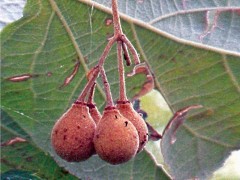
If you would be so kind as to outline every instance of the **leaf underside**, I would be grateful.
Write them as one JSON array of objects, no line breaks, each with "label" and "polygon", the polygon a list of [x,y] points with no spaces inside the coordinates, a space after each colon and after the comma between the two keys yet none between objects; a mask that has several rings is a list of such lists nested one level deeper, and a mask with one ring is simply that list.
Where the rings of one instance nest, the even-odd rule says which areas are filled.
[{"label": "leaf underside", "polygon": [[[108,26],[104,21],[112,16],[106,13],[104,8],[97,5],[91,6],[91,1],[45,0],[29,0],[26,6],[23,18],[5,28],[1,34],[2,60],[1,88],[2,102],[1,108],[30,138],[37,147],[52,155],[60,166],[64,166],[70,172],[80,178],[101,179],[159,179],[169,179],[160,166],[156,165],[148,153],[144,151],[138,155],[133,160],[126,164],[118,166],[111,166],[94,156],[89,160],[81,163],[67,163],[55,155],[50,144],[50,133],[55,122],[68,108],[77,97],[86,83],[86,74],[97,62],[107,42],[107,38],[113,34],[112,24]],[[122,22],[123,30],[135,46],[142,60],[147,62],[155,76],[156,89],[161,92],[173,112],[184,107],[195,104],[201,104],[204,108],[192,112],[185,123],[177,132],[177,141],[172,145],[165,143],[161,144],[165,161],[170,170],[171,175],[180,179],[187,179],[195,177],[203,179],[211,175],[212,171],[219,167],[232,150],[240,148],[240,116],[239,111],[240,101],[240,55],[231,55],[224,51],[213,51],[209,49],[182,43],[166,37],[160,33],[152,31],[146,26],[137,25],[129,18]],[[116,65],[116,50],[114,46],[105,65],[114,100],[118,97],[118,73]],[[126,79],[128,96],[133,97],[140,89],[145,80],[144,74]],[[95,101],[100,109],[104,108],[105,98],[100,80],[95,95]],[[78,58],[80,59],[80,66],[78,71],[70,84],[63,88],[59,88],[73,70]],[[18,76],[23,79],[23,75],[30,75],[24,81],[16,82],[10,81],[11,77]],[[6,128],[6,123],[1,123],[2,128]],[[130,67],[125,70],[129,71],[134,67]]]},{"label": "leaf underside", "polygon": [[[240,53],[240,47],[239,43],[240,39],[239,33],[240,25],[240,20],[239,16],[240,12],[240,2],[235,0],[222,1],[208,0],[199,0],[195,1],[185,0],[165,1],[155,0],[143,1],[145,0],[132,1],[122,0],[118,2],[119,4],[119,11],[124,14],[126,14],[130,17],[143,22],[149,27],[166,32],[183,39],[205,44],[223,49]],[[107,7],[111,7],[111,1],[107,0],[93,0]]]}]

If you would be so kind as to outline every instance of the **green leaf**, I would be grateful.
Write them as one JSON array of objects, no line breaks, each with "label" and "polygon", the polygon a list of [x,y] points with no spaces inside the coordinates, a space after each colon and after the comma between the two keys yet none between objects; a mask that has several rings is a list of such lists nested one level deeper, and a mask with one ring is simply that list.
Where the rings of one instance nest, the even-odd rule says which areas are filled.
[{"label": "green leaf", "polygon": [[[2,147],[1,151],[1,172],[4,172],[4,177],[9,176],[17,178],[15,171],[14,171],[9,174],[9,170],[14,169],[18,169],[27,170],[32,172],[39,177],[46,179],[77,179],[58,166],[51,157],[38,148],[29,140],[28,142],[20,143],[15,143],[17,144]],[[138,157],[123,166],[111,166],[96,157],[90,159],[90,162],[81,165],[79,164],[68,163],[64,162],[60,159],[58,159],[59,163],[66,166],[65,168],[72,172],[77,176],[84,178],[90,177],[94,179],[99,178],[104,179],[107,177],[111,179],[113,178],[122,179],[129,179],[131,176],[135,179],[169,179],[163,171],[161,166],[156,166],[151,158],[149,158],[149,154],[145,152],[141,152]],[[1,143],[20,135],[21,134],[14,134],[13,131],[19,132],[20,130],[17,124],[10,119],[7,114],[2,112],[4,119],[2,120],[1,129]],[[10,129],[7,125],[11,125],[15,129]],[[144,161],[144,165],[140,163]],[[77,169],[83,169],[80,171]]]},{"label": "green leaf", "polygon": [[[34,145],[24,131],[19,127],[17,123],[12,120],[5,112],[2,112],[1,129],[1,144],[17,136],[20,136],[27,139],[27,142],[13,144],[8,146],[1,147],[1,171],[4,178],[8,177],[15,178],[27,178],[28,174],[24,173],[26,171],[13,170],[18,169],[30,171],[39,177],[43,179],[70,179],[72,180],[77,179],[66,171],[59,167],[54,160],[40,149]],[[94,179],[99,178],[104,179],[107,177],[111,179],[129,179],[132,177],[135,179],[170,179],[161,168],[163,167],[155,165],[153,159],[149,157],[149,153],[145,152],[141,152],[138,157],[133,160],[122,166],[113,166],[109,165],[96,157],[91,158],[89,162],[81,165],[76,163],[68,163],[58,158],[58,163],[66,169],[75,174],[75,175],[84,179],[90,177]]]},{"label": "green leaf", "polygon": [[[127,164],[120,166],[111,166],[94,156],[88,161],[81,163],[67,163],[55,155],[50,144],[50,133],[54,123],[76,98],[85,84],[86,83],[85,74],[89,69],[95,65],[106,41],[106,33],[112,32],[112,27],[101,26],[107,16],[105,13],[98,12],[93,18],[100,18],[91,28],[89,23],[89,19],[85,19],[85,15],[90,13],[91,7],[75,1],[70,2],[66,1],[56,5],[53,1],[40,1],[29,1],[25,9],[23,18],[19,21],[7,27],[2,34],[2,55],[3,59],[2,88],[2,99],[7,100],[2,103],[2,108],[29,134],[32,139],[39,147],[55,156],[57,162],[66,169],[78,177],[82,178],[95,177],[125,177],[128,179],[131,177],[138,179],[144,178],[153,179],[169,179],[160,166],[154,164],[153,160],[147,152],[142,152],[138,157]],[[81,65],[77,74],[70,85],[63,89],[58,88],[62,85],[65,78],[71,73],[77,58],[80,57]],[[113,85],[113,82],[117,82],[117,73],[114,60],[108,64],[108,73],[114,74],[108,79],[112,82],[113,92],[116,98],[118,84]],[[99,88],[96,93],[96,101],[101,109],[104,104],[104,97],[102,94],[102,89]],[[10,77],[16,77],[16,75],[25,75],[31,78],[25,81],[17,82],[8,81]],[[140,77],[144,81],[144,76],[140,76],[131,80],[136,86],[132,90],[132,94],[136,93],[143,81],[138,82]],[[75,34],[68,24],[67,20],[73,21],[71,15],[75,16],[76,26],[81,30]],[[58,14],[59,12],[63,13],[66,6],[76,9],[65,14]],[[89,59],[88,65],[84,62],[83,55]],[[59,16],[66,16],[62,22]],[[8,48],[13,46],[18,48],[14,50]],[[78,12],[83,12],[82,16],[78,16]],[[16,42],[13,37],[20,38]],[[97,33],[104,33],[103,37]],[[91,31],[97,31],[94,33],[88,33]],[[144,161],[146,164],[138,163]],[[58,11],[57,15],[53,10]],[[76,34],[79,37],[75,39]],[[88,47],[89,43],[92,46]],[[77,43],[84,43],[81,45]],[[57,8],[63,8],[62,10]]]},{"label": "green leaf", "polygon": [[[8,114],[3,111],[1,113],[2,117],[1,122],[1,144],[2,144],[17,137],[23,138],[27,140],[26,142],[17,142],[9,145],[1,146],[1,179],[7,179],[5,178],[16,179],[31,179],[29,178],[36,179],[40,179],[36,177],[44,179],[73,179],[71,180],[77,179],[62,168],[60,168],[56,162],[50,156],[45,153],[34,144],[31,141],[29,137],[18,125],[15,121],[8,116]],[[32,175],[35,177],[30,177]]]},{"label": "green leaf", "polygon": [[1,175],[1,179],[4,180],[30,180],[28,179],[36,180],[40,180],[40,178],[36,176],[32,173],[27,171],[13,170],[6,172],[2,174]]},{"label": "green leaf", "polygon": [[[94,155],[90,160],[80,163],[67,163],[55,155],[50,143],[50,133],[55,121],[66,111],[81,91],[86,83],[86,74],[97,62],[106,44],[108,38],[113,32],[112,25],[106,25],[105,20],[111,17],[108,9],[90,1],[46,0],[39,1],[29,0],[26,6],[23,18],[5,28],[1,34],[2,60],[2,72],[1,76],[2,84],[2,108],[31,138],[38,147],[51,154],[59,164],[79,178],[128,179],[169,179],[160,166],[156,165],[149,154],[145,150],[128,163],[118,166],[112,166],[105,163]],[[123,30],[136,47],[141,56],[142,61],[147,62],[155,75],[156,89],[161,92],[173,112],[186,106],[200,103],[204,108],[191,114],[184,125],[179,130],[177,134],[177,140],[173,146],[163,146],[163,155],[171,173],[175,177],[181,179],[188,179],[197,176],[202,179],[209,177],[214,170],[218,168],[232,150],[240,148],[240,120],[238,107],[240,106],[240,88],[239,84],[240,56],[239,52],[231,52],[186,41],[168,35],[137,19],[123,16]],[[118,81],[116,63],[116,52],[114,47],[107,60],[105,66],[114,98],[118,97]],[[138,92],[146,77],[142,75],[127,79],[128,96],[131,97]],[[59,88],[72,71],[78,56],[81,64],[77,74],[69,85],[63,88]],[[104,106],[105,100],[101,83],[98,83],[95,100],[101,110]],[[23,75],[28,78],[20,82],[11,82],[9,78]],[[233,51],[239,48],[238,44],[230,43]],[[220,37],[229,39],[230,35]],[[230,21],[231,16],[224,16]],[[203,25],[204,20],[197,22]],[[132,67],[126,70],[130,71]]]}]

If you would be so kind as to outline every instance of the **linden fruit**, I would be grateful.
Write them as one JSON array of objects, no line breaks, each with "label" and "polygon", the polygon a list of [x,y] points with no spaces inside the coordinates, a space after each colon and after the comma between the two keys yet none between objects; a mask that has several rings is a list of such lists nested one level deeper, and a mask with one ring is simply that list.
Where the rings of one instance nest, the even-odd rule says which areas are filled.
[{"label": "linden fruit", "polygon": [[96,127],[95,123],[91,117],[87,106],[82,104],[76,104],[75,102],[67,112],[63,114],[61,118],[56,122],[52,130],[51,139],[53,147],[58,155],[63,159],[70,162],[76,162],[83,161],[89,158],[94,152],[94,147],[93,140],[94,134]]},{"label": "linden fruit", "polygon": [[134,125],[138,132],[139,138],[139,147],[137,152],[139,152],[143,149],[146,144],[148,140],[148,129],[146,124],[142,117],[133,109],[132,103],[131,103],[128,101],[118,101],[117,103],[117,107],[120,112],[124,117],[128,118],[129,121]]},{"label": "linden fruit", "polygon": [[95,149],[98,155],[104,160],[113,165],[123,163],[128,161],[136,155],[138,148],[139,140],[137,131],[133,124],[129,120],[122,116],[116,108],[112,108],[104,110],[102,118],[98,124],[96,130],[94,137],[94,143]]}]

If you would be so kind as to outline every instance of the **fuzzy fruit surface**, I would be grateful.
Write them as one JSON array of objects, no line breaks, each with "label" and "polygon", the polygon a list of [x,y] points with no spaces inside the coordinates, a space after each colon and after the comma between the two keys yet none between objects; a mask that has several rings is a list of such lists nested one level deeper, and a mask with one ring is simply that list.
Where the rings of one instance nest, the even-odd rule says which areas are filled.
[{"label": "fuzzy fruit surface", "polygon": [[52,130],[51,137],[52,144],[54,149],[59,156],[67,161],[72,162],[76,162],[83,161],[87,159],[95,152],[94,148],[93,139],[96,126],[95,122],[94,122],[89,113],[88,107],[86,105],[78,104],[73,104],[69,110],[64,114],[62,116],[55,124]]},{"label": "fuzzy fruit surface", "polygon": [[129,121],[134,125],[138,132],[139,138],[139,147],[137,152],[139,152],[143,149],[146,144],[148,140],[148,129],[146,124],[142,117],[133,109],[133,107],[132,103],[125,101],[127,102],[121,103],[123,102],[117,102],[117,107],[120,112],[124,117],[128,118]]},{"label": "fuzzy fruit surface", "polygon": [[133,124],[127,119],[121,115],[117,109],[111,109],[109,110],[104,110],[102,118],[98,124],[95,134],[94,139],[94,143],[97,154],[104,160],[112,164],[118,164],[123,163],[128,161],[136,155],[138,148],[139,140],[137,131]]}]

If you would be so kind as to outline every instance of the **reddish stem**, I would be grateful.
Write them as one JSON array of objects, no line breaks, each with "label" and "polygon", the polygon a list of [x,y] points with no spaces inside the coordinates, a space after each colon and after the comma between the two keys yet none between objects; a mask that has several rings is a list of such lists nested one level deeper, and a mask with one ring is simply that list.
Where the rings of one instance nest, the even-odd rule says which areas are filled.
[{"label": "reddish stem", "polygon": [[139,64],[140,62],[138,54],[136,50],[132,44],[129,40],[125,35],[122,35],[120,38],[123,42],[124,43],[126,44],[132,55],[134,60],[135,64]]},{"label": "reddish stem", "polygon": [[118,7],[117,0],[112,0],[112,9],[113,17],[114,29],[114,33],[115,37],[116,37],[122,34],[122,30],[120,20],[118,11]]},{"label": "reddish stem", "polygon": [[114,105],[111,93],[110,86],[108,82],[106,74],[104,69],[103,66],[100,70],[100,72],[102,79],[103,84],[104,82],[104,87],[107,101],[106,106],[106,108],[110,107],[114,107]]},{"label": "reddish stem", "polygon": [[126,95],[125,82],[124,68],[122,54],[122,43],[123,42],[119,41],[117,43],[117,47],[118,63],[119,79],[119,101],[126,101],[128,100]]},{"label": "reddish stem", "polygon": [[126,44],[123,42],[122,41],[122,46],[125,62],[126,60],[126,65],[129,66],[131,65],[131,61],[128,51]]},{"label": "reddish stem", "polygon": [[86,103],[90,104],[94,104],[94,98],[95,90],[96,82],[94,82],[94,83],[90,90],[88,98],[88,102]]},{"label": "reddish stem", "polygon": [[[135,64],[139,64],[140,62],[137,52],[132,44],[127,37],[123,34],[119,16],[118,9],[117,0],[112,0],[112,11],[113,15],[114,31],[114,35],[119,41],[119,39],[122,40],[124,46],[128,45],[127,46],[132,54],[134,59]],[[129,58],[129,54],[125,47],[124,48],[124,52],[127,58],[128,56]],[[128,62],[130,60],[126,60],[128,64]]]},{"label": "reddish stem", "polygon": [[[113,15],[114,31],[114,37],[110,39],[103,52],[98,62],[98,65],[94,68],[96,68],[92,76],[92,77],[87,83],[82,92],[79,96],[77,100],[77,101],[82,102],[84,102],[86,96],[91,88],[95,82],[95,81],[98,76],[100,71],[101,71],[101,75],[103,80],[104,80],[105,73],[103,69],[103,65],[108,54],[115,41],[120,40],[128,47],[133,56],[135,64],[139,64],[140,62],[138,55],[135,49],[132,44],[122,32],[122,30],[119,16],[118,9],[117,0],[112,0],[112,11]],[[104,86],[107,98],[107,106],[114,106],[112,99],[112,97],[108,97],[111,95],[109,84],[107,84],[107,80]]]},{"label": "reddish stem", "polygon": [[77,101],[82,102],[84,102],[84,100],[91,87],[92,87],[95,82],[95,81],[99,74],[100,70],[101,69],[108,54],[111,48],[116,40],[116,38],[114,37],[111,39],[110,39],[103,52],[100,58],[97,66],[95,66],[96,69],[94,71],[91,79],[89,80],[81,93],[78,98]]}]

